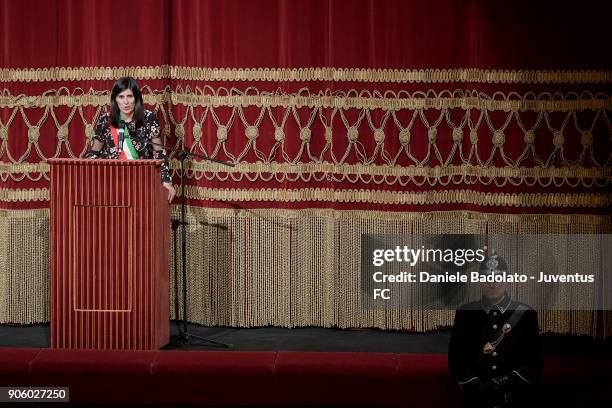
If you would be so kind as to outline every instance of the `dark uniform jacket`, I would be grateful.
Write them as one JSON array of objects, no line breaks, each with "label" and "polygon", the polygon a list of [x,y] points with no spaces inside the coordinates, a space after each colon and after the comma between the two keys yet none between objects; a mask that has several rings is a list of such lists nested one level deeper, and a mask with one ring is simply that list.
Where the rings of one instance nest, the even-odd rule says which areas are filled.
[{"label": "dark uniform jacket", "polygon": [[[485,382],[491,378],[509,374],[515,379],[514,383],[533,384],[541,373],[543,362],[536,311],[523,304],[513,301],[506,293],[501,301],[495,305],[488,303],[485,298],[478,302],[467,303],[457,310],[449,348],[448,363],[450,372],[455,381],[463,388],[472,381],[480,381]],[[517,308],[521,309],[520,318],[491,352],[484,353],[486,343],[494,344],[500,330],[509,320]]]}]

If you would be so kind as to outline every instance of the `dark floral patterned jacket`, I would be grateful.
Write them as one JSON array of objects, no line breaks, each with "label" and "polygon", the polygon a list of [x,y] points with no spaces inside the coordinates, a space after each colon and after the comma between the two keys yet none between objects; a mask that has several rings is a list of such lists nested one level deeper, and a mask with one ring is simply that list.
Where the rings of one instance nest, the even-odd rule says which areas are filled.
[{"label": "dark floral patterned jacket", "polygon": [[[157,159],[164,160],[161,171],[162,182],[171,182],[167,157],[163,148],[151,145],[145,142],[152,142],[161,143],[160,132],[160,126],[156,116],[152,111],[145,110],[144,115],[144,123],[140,128],[136,129],[134,121],[126,123],[130,137],[140,159]],[[102,144],[101,150],[91,150],[86,153],[86,158],[95,158],[118,159],[119,153],[112,136],[110,126],[110,115],[104,112],[98,121],[95,132],[94,139]]]}]

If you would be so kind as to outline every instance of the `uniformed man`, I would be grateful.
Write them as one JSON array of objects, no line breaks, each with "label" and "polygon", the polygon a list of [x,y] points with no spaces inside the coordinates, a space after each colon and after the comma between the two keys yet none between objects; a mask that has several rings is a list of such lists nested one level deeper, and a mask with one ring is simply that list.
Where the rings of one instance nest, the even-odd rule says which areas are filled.
[{"label": "uniformed man", "polygon": [[[467,303],[457,310],[449,348],[448,364],[451,375],[464,391],[466,407],[508,407],[527,406],[533,386],[541,373],[543,362],[536,311],[525,305],[511,299],[506,290],[506,285],[502,283],[488,283],[482,285],[482,297],[480,301]],[[502,257],[494,254],[484,260],[480,267],[480,274],[498,274],[508,272],[506,263]]]}]

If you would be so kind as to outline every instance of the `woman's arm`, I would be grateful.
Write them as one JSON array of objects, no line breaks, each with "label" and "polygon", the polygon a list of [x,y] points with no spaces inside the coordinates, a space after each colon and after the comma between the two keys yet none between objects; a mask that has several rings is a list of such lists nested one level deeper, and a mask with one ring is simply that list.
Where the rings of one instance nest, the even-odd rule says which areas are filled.
[{"label": "woman's arm", "polygon": [[97,139],[94,139],[93,142],[92,148],[85,153],[85,157],[88,158],[100,158],[102,153],[101,152],[104,146],[104,143]]},{"label": "woman's arm", "polygon": [[102,151],[105,145],[105,130],[108,125],[108,114],[104,112],[98,121],[93,138],[93,144],[90,150],[85,153],[85,158],[102,158],[103,156]]},{"label": "woman's arm", "polygon": [[156,159],[163,160],[163,163],[161,167],[161,180],[164,186],[168,191],[168,201],[172,201],[172,200],[176,194],[176,192],[172,184],[172,180],[170,175],[169,168],[168,159],[162,145],[162,140],[160,136],[160,126],[156,116],[152,111],[145,119],[147,128],[149,129],[150,141],[152,142],[153,152],[153,158]]}]

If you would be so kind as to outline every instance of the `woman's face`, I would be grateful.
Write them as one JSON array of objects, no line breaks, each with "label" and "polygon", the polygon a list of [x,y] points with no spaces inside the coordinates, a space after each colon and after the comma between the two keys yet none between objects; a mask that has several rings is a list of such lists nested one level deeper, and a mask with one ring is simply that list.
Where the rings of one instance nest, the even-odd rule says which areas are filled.
[{"label": "woman's face", "polygon": [[130,117],[134,110],[135,102],[135,98],[133,93],[131,89],[127,89],[119,93],[116,97],[116,102],[121,112],[126,116]]}]

